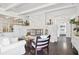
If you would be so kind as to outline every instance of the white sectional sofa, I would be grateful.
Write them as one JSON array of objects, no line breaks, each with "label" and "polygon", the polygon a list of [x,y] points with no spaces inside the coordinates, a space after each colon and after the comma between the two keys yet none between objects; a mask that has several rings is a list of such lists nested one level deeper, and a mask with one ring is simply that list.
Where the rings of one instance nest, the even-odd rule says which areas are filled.
[{"label": "white sectional sofa", "polygon": [[0,55],[21,55],[25,53],[25,47],[24,49],[25,41],[23,40],[12,44],[10,44],[6,46],[4,46],[0,45]]},{"label": "white sectional sofa", "polygon": [[72,44],[72,48],[75,47],[78,52],[79,55],[79,37],[75,36],[73,36],[71,40]]},{"label": "white sectional sofa", "polygon": [[25,40],[18,41],[18,37],[19,38],[16,33],[12,32],[8,32],[4,33],[0,33],[0,54],[3,55],[20,55],[25,53],[25,49],[24,46],[26,42],[25,41]]},{"label": "white sectional sofa", "polygon": [[27,31],[25,30],[27,30],[25,26],[14,25],[13,28],[13,32],[4,32],[0,33],[0,54],[3,55],[20,55],[25,53],[25,48],[24,47],[26,43],[25,40],[18,41],[18,38],[23,38],[23,37],[26,33]]}]

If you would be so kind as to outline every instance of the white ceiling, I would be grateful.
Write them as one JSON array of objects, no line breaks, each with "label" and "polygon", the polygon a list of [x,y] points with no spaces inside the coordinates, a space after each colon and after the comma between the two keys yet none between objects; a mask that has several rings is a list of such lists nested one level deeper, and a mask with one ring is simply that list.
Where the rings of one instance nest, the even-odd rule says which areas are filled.
[{"label": "white ceiling", "polygon": [[13,3],[7,3],[9,4],[5,3],[0,3],[0,8],[6,8],[12,4]]},{"label": "white ceiling", "polygon": [[57,3],[59,4],[55,3],[0,3],[0,10],[8,13],[9,12],[11,12],[18,15],[26,15],[27,13],[34,12],[39,10],[43,11],[41,10],[46,10],[53,9],[63,6],[61,7],[68,5],[74,5],[71,3],[67,4],[69,3],[65,4],[64,3],[62,4],[61,4]]},{"label": "white ceiling", "polygon": [[12,11],[18,13],[22,12],[26,10],[30,10],[30,9],[38,7],[44,5],[43,3],[38,3],[40,4],[36,3],[35,4],[33,3],[21,3],[23,4],[19,4],[12,8],[8,9],[8,11]]},{"label": "white ceiling", "polygon": [[0,3],[0,10],[1,10],[9,12],[13,12],[19,14],[17,13],[21,13],[28,10],[35,8],[40,7],[49,3]]}]

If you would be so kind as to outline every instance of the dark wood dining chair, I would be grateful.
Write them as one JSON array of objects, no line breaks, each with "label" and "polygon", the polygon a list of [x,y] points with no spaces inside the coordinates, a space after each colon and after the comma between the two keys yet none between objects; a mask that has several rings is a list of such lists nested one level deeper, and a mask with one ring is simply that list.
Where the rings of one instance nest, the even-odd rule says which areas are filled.
[{"label": "dark wood dining chair", "polygon": [[48,55],[49,53],[49,45],[50,39],[50,35],[44,35],[42,36],[37,36],[35,41],[32,41],[32,50],[30,51],[35,51],[33,52],[37,55],[38,50],[39,51],[43,51],[46,50]]}]

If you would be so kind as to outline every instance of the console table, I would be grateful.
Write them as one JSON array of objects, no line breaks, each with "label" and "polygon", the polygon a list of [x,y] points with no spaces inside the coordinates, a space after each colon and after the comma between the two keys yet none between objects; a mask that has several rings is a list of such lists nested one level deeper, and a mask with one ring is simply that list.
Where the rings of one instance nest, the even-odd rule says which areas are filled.
[{"label": "console table", "polygon": [[43,35],[43,29],[28,29],[27,31],[31,33],[32,36],[41,35]]}]

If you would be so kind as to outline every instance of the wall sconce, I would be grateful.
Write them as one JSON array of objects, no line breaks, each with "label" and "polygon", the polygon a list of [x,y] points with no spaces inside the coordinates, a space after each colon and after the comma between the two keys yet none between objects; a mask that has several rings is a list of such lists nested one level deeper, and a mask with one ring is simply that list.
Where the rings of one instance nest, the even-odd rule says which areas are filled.
[{"label": "wall sconce", "polygon": [[25,21],[25,25],[27,26],[30,25],[29,18],[29,16],[25,17],[28,19]]},{"label": "wall sconce", "polygon": [[47,25],[52,25],[53,24],[52,19],[49,19],[48,23],[47,21]]}]

